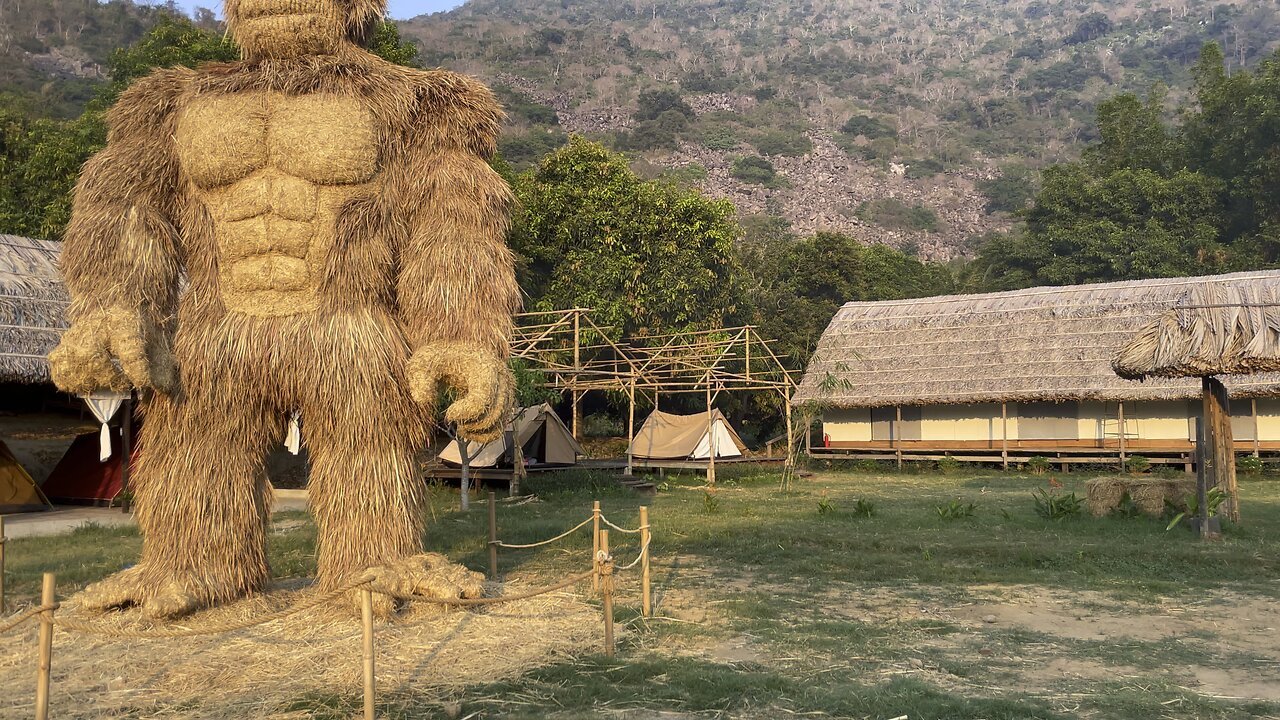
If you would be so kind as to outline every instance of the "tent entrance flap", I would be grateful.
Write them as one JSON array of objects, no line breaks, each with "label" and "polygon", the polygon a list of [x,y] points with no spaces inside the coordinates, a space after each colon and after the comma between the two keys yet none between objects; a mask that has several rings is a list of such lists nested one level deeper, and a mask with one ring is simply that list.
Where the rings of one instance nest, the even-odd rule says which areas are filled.
[{"label": "tent entrance flap", "polygon": [[657,411],[653,412],[644,422],[632,441],[629,451],[634,458],[656,460],[690,460],[709,459],[713,439],[717,458],[736,458],[745,454],[746,447],[720,411],[714,409],[709,423],[707,413],[679,415]]}]

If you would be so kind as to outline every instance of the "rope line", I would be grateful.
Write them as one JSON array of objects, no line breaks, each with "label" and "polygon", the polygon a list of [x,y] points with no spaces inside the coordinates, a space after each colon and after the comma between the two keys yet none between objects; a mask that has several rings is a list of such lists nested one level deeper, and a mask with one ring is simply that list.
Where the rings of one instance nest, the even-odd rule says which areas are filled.
[{"label": "rope line", "polygon": [[648,552],[652,537],[649,537],[641,548],[637,557],[630,563],[628,565],[617,567],[616,570],[620,572],[630,570],[640,563],[644,558]]},{"label": "rope line", "polygon": [[611,528],[620,532],[630,534],[637,534],[643,531],[645,528],[643,527],[635,529],[629,529],[621,527],[608,520],[602,513],[601,515],[601,520]]},{"label": "rope line", "polygon": [[527,544],[510,544],[499,541],[496,542],[499,547],[514,549],[524,549],[537,547],[553,543],[566,537],[589,524],[593,521],[594,517],[589,517],[578,525],[564,532],[557,536],[544,541]]},{"label": "rope line", "polygon": [[0,623],[0,635],[16,627],[45,611],[56,609],[56,606],[37,606],[11,616],[4,621]]},{"label": "rope line", "polygon": [[512,595],[496,597],[480,598],[433,598],[416,595],[407,595],[379,587],[375,583],[371,590],[401,600],[416,602],[423,602],[448,606],[472,607],[498,604],[531,598],[563,589],[591,577],[595,573],[594,569],[570,577],[556,584]]},{"label": "rope line", "polygon": [[55,618],[55,624],[69,631],[112,638],[169,638],[203,636],[233,632],[272,622],[319,606],[372,581],[371,577],[364,576],[334,590],[314,597],[309,600],[273,613],[253,619],[219,624],[208,628],[195,629],[191,628],[155,630],[146,631],[105,628],[93,623],[86,623],[61,617]]}]

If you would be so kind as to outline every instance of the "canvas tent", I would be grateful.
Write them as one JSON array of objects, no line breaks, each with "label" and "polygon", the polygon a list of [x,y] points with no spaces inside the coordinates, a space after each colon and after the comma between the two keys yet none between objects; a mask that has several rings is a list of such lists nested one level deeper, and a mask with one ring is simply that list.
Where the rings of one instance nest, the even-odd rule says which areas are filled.
[{"label": "canvas tent", "polygon": [[[468,443],[468,453],[471,459],[469,465],[474,468],[511,467],[514,463],[514,446],[519,443],[525,463],[532,466],[553,465],[574,465],[583,450],[549,404],[544,404],[518,409],[501,437],[486,444]],[[462,464],[457,442],[450,442],[440,454],[440,459],[447,464],[458,466]]]},{"label": "canvas tent", "polygon": [[707,414],[679,415],[655,411],[647,418],[633,440],[628,452],[634,458],[644,460],[705,460],[710,458],[713,438],[717,459],[741,457],[746,451],[745,445],[719,410],[713,410],[710,422]]},{"label": "canvas tent", "polygon": [[[122,445],[120,433],[111,432],[112,454],[106,461],[100,461],[99,432],[78,435],[44,483],[43,490],[48,497],[59,503],[85,505],[110,505],[123,488],[123,480],[121,471]],[[135,445],[132,462],[137,463],[138,449]]]},{"label": "canvas tent", "polygon": [[47,509],[52,506],[32,478],[17,460],[6,444],[0,439],[0,513],[24,512]]}]

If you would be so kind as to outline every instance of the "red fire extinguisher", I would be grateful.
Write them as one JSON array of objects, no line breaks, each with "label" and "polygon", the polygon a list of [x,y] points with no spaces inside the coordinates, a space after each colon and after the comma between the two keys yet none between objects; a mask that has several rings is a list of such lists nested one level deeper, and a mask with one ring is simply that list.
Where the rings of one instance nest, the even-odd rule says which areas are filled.
[{"label": "red fire extinguisher", "polygon": [[823,443],[825,448],[831,448],[831,440],[829,434],[824,433],[823,439]]}]

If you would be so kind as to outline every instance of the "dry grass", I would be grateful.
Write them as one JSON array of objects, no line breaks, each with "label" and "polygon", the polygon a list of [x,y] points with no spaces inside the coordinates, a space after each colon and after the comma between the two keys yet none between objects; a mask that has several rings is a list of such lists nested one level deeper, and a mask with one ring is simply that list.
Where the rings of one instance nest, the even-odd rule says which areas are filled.
[{"label": "dry grass", "polygon": [[[1190,288],[1204,286],[1241,288],[1253,292],[1280,282],[1280,271],[1260,271],[1208,277],[1147,280],[896,301],[848,303],[839,311],[824,334],[795,399],[841,408],[998,402],[1178,400],[1199,397],[1199,383],[1184,379],[1165,379],[1137,383],[1117,377],[1111,366],[1113,357],[1145,325],[1177,304]],[[1263,375],[1225,380],[1234,398],[1280,394],[1280,376]]]},{"label": "dry grass", "polygon": [[1164,514],[1167,504],[1179,509],[1185,509],[1187,496],[1195,492],[1195,478],[1168,478],[1137,476],[1122,477],[1099,477],[1086,482],[1087,506],[1092,516],[1099,517],[1107,515],[1120,507],[1126,494],[1143,514],[1154,517]]},{"label": "dry grass", "polygon": [[67,301],[66,292],[58,277],[56,264],[60,248],[58,243],[9,235],[0,235],[0,382],[44,383],[49,381],[48,363],[43,358],[56,343],[64,326],[64,312]]},{"label": "dry grass", "polygon": [[[122,640],[57,631],[54,638],[53,705],[56,717],[99,718],[128,716],[197,718],[289,717],[289,706],[303,696],[356,693],[362,684],[361,625],[351,614],[325,606],[243,631],[208,637]],[[600,613],[574,593],[559,592],[478,610],[446,611],[421,603],[393,621],[377,623],[375,635],[380,703],[409,702],[416,706],[429,705],[466,686],[514,678],[534,668],[598,651],[602,635]],[[29,702],[35,669],[35,624],[0,637],[0,695]],[[280,610],[304,598],[307,591],[295,583],[233,604],[202,612],[181,623],[182,627],[197,628],[224,624]],[[58,614],[118,631],[145,631],[153,626],[135,611],[103,616],[81,612],[67,604]],[[525,588],[509,582],[503,591],[512,595]]]}]

